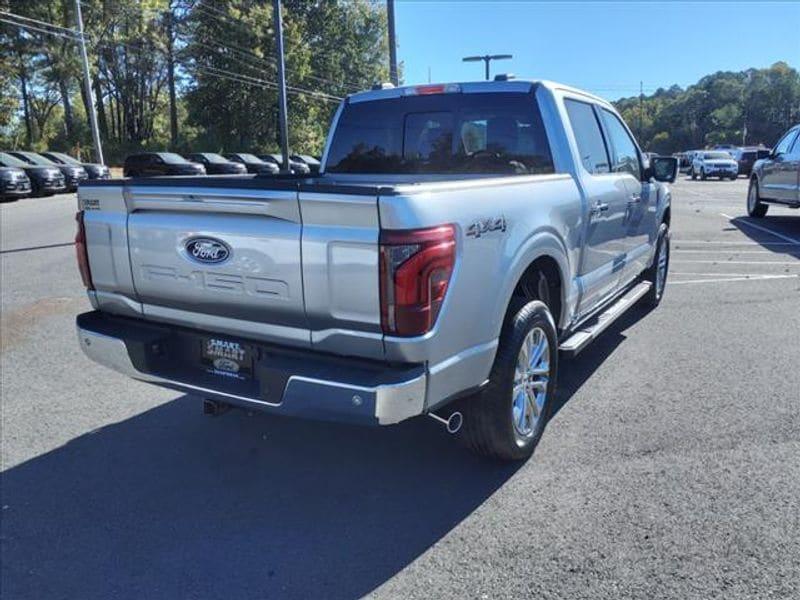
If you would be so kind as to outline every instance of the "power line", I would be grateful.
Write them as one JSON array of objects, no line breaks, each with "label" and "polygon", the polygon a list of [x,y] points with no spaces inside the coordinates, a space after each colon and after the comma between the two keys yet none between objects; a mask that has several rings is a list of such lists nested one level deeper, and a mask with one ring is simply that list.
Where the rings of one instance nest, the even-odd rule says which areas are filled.
[{"label": "power line", "polygon": [[[255,83],[261,84],[266,87],[277,89],[278,84],[272,81],[258,78],[247,75],[209,66],[196,66],[195,69],[202,72],[210,70],[226,76],[240,80],[240,82]],[[339,103],[343,98],[328,94],[294,86],[286,86],[288,91],[296,94],[310,96],[337,103]]]},{"label": "power line", "polygon": [[31,25],[21,23],[0,17],[0,22],[21,27],[21,28],[59,37],[73,41],[78,41],[78,37],[74,35],[71,35],[41,28]]},{"label": "power line", "polygon": [[79,34],[76,30],[57,25],[47,22],[35,19],[7,11],[0,11],[0,15],[33,23],[37,25],[49,27],[63,32],[72,34],[77,36]]},{"label": "power line", "polygon": [[[277,83],[266,80],[257,79],[212,67],[196,67],[196,70],[206,75],[239,83],[258,87],[266,89],[277,89]],[[337,103],[341,100],[320,93],[304,90],[299,90],[296,88],[287,86],[287,93],[303,96],[309,96],[326,102]]]}]

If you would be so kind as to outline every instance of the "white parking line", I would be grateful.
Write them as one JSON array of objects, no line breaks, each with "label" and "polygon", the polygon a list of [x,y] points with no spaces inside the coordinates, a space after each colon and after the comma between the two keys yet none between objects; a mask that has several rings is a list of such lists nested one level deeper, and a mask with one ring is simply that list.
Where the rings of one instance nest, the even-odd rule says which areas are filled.
[{"label": "white parking line", "polygon": [[[793,238],[771,230],[765,227],[746,221],[741,220],[736,223],[740,223],[770,234],[791,243],[796,244],[800,244],[799,240]],[[732,222],[734,218],[724,213],[720,213],[720,215]]]},{"label": "white parking line", "polygon": [[740,261],[718,260],[673,260],[672,263],[714,264],[717,265],[745,264],[752,265],[773,265],[796,266],[800,266],[800,259],[793,262],[777,261]]},{"label": "white parking line", "polygon": [[694,245],[707,244],[732,245],[757,246],[785,246],[800,245],[800,242],[766,242],[744,241],[731,241],[731,242],[719,240],[679,240],[672,238],[671,242],[674,244],[690,244]]},{"label": "white parking line", "polygon": [[[722,276],[729,277],[756,277],[772,275],[779,275],[780,274],[759,273],[722,273],[718,272],[712,273],[682,272],[676,272],[670,271],[669,276],[683,276],[706,277],[718,277]],[[789,275],[793,277],[797,275]]]},{"label": "white parking line", "polygon": [[674,253],[689,253],[712,254],[731,254],[735,255],[742,254],[759,254],[774,255],[775,253],[771,251],[765,250],[710,250],[690,249],[686,250],[682,249],[676,249],[671,251]]},{"label": "white parking line", "polygon": [[692,284],[703,283],[732,282],[745,281],[759,281],[766,280],[798,278],[798,275],[761,275],[763,276],[726,278],[712,279],[685,280],[677,281],[670,281],[668,285]]}]

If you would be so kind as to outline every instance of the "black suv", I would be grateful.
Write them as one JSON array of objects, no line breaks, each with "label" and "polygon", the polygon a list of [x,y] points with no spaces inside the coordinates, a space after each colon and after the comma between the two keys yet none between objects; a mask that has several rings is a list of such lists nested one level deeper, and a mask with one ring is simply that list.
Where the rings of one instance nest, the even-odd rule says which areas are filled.
[{"label": "black suv", "polygon": [[[305,162],[297,160],[290,155],[289,163],[290,171],[295,174],[307,175],[310,174],[310,169]],[[282,166],[283,159],[281,154],[261,154],[257,156],[266,162],[275,164],[280,169]]]},{"label": "black suv", "polygon": [[0,167],[0,201],[12,200],[24,197],[31,193],[31,184],[30,180],[22,169],[13,167]]},{"label": "black suv", "polygon": [[60,165],[78,167],[82,167],[86,170],[89,180],[106,179],[110,179],[110,169],[104,165],[96,163],[87,163],[81,162],[66,153],[58,152],[49,151],[40,153],[40,154],[49,160]]},{"label": "black suv", "polygon": [[86,170],[81,166],[64,165],[56,163],[34,152],[26,151],[10,151],[9,154],[33,166],[50,167],[58,168],[63,175],[66,186],[66,191],[71,192],[76,191],[80,182],[86,180],[88,177]]},{"label": "black suv", "polygon": [[61,171],[56,166],[34,166],[27,162],[23,161],[7,152],[0,152],[0,167],[14,167],[23,170],[30,180],[32,189],[32,196],[46,196],[66,191],[65,179]]},{"label": "black suv", "polygon": [[205,168],[207,174],[247,174],[247,169],[244,164],[231,161],[219,154],[215,153],[194,153],[186,155],[186,158],[191,161],[202,164]]},{"label": "black suv", "polygon": [[274,175],[278,174],[280,170],[278,166],[271,162],[266,162],[254,155],[249,153],[228,153],[223,156],[227,159],[244,165],[249,173],[254,173],[264,175]]},{"label": "black suv", "polygon": [[205,175],[206,171],[203,165],[195,162],[191,162],[176,153],[164,152],[145,152],[131,155],[125,159],[123,173],[125,177],[169,176],[174,175]]}]

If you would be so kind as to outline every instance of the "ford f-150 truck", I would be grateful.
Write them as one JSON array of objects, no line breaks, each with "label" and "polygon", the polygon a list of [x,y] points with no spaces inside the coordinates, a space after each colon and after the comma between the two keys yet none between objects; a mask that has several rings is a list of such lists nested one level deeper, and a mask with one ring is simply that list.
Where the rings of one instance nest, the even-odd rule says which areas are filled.
[{"label": "ford f-150 truck", "polygon": [[381,88],[348,96],[335,114],[318,176],[157,178],[88,182],[80,187],[76,247],[80,270],[94,310],[76,318],[80,345],[89,358],[132,377],[201,396],[211,403],[261,409],[269,413],[386,426],[424,413],[449,424],[476,452],[511,461],[529,456],[540,439],[554,402],[559,356],[576,354],[640,297],[655,306],[663,296],[669,258],[670,193],[664,182],[674,181],[678,162],[670,156],[645,160],[628,127],[608,102],[584,92],[549,81],[505,81]]}]

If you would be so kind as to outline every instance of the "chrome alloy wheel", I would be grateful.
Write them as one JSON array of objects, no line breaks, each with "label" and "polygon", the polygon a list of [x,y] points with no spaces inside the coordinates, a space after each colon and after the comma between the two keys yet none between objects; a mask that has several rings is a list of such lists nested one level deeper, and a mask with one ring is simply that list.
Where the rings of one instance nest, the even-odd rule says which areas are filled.
[{"label": "chrome alloy wheel", "polygon": [[755,212],[758,201],[757,186],[751,183],[748,195],[748,212],[751,213]]},{"label": "chrome alloy wheel", "polygon": [[548,339],[543,329],[535,327],[526,336],[519,352],[515,370],[512,397],[512,419],[516,433],[523,438],[527,438],[533,435],[539,421],[542,417],[547,398],[547,389],[550,377],[550,348]]},{"label": "chrome alloy wheel", "polygon": [[668,270],[668,235],[663,235],[660,242],[658,252],[658,260],[656,278],[656,294],[659,298],[663,292]]}]

